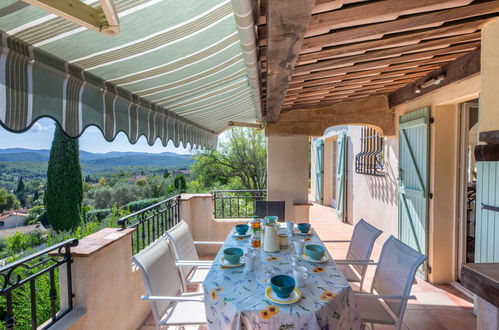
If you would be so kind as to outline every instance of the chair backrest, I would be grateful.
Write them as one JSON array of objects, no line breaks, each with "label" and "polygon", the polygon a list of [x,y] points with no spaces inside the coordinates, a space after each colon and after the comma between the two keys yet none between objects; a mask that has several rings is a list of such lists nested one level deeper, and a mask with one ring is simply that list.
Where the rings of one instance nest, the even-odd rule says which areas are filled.
[{"label": "chair backrest", "polygon": [[[191,230],[186,222],[183,220],[176,225],[168,230],[164,235],[171,240],[173,251],[177,260],[188,260],[192,261],[199,260],[199,257],[195,246],[194,241]],[[181,275],[184,277],[188,275],[194,267],[190,266],[181,266]]]},{"label": "chair backrest", "polygon": [[[160,296],[177,296],[181,289],[181,281],[175,265],[175,261],[168,243],[165,238],[161,237],[134,256],[132,258],[133,262],[140,268],[145,286],[147,295]],[[170,301],[151,301],[152,311],[157,323],[166,312],[170,304]]]},{"label": "chair backrest", "polygon": [[[377,238],[381,235],[382,231],[373,226],[365,221],[366,220],[361,219],[356,225],[354,229],[348,250],[346,258],[348,260],[369,260],[371,255],[374,244]],[[352,265],[359,273],[363,275],[367,269],[367,265],[357,265]]]},{"label": "chair backrest", "polygon": [[[390,236],[383,246],[373,279],[372,288],[382,295],[396,295],[409,296],[417,270],[427,257],[394,237]],[[395,314],[400,317],[406,306],[408,300],[385,300],[385,301]]]},{"label": "chair backrest", "polygon": [[285,221],[285,201],[256,201],[255,209],[255,215],[261,218],[268,216],[277,216],[279,222]]}]

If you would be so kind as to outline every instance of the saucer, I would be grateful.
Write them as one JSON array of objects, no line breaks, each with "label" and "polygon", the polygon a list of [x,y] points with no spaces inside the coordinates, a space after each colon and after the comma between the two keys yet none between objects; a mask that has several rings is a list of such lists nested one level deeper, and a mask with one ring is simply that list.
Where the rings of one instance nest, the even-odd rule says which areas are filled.
[{"label": "saucer", "polygon": [[224,257],[221,257],[221,266],[223,267],[234,268],[239,267],[245,264],[243,263],[245,262],[241,262],[234,264],[229,263]]},{"label": "saucer", "polygon": [[277,296],[275,292],[272,290],[271,286],[267,287],[267,288],[265,292],[265,296],[274,303],[279,304],[285,305],[292,304],[297,302],[301,299],[302,295],[299,289],[295,288],[288,298],[281,298]]},{"label": "saucer", "polygon": [[294,231],[295,236],[296,235],[307,236],[311,236],[312,234],[312,230],[311,230],[307,233],[302,233],[301,231],[297,230],[298,231]]},{"label": "saucer", "polygon": [[249,233],[243,234],[245,235],[240,235],[239,233],[235,232],[233,236],[237,238],[245,238],[251,236],[251,234]]},{"label": "saucer", "polygon": [[311,258],[307,255],[304,252],[301,256],[302,259],[309,262],[316,263],[323,263],[328,261],[328,258],[326,254],[324,254],[324,255],[321,259],[317,260]]}]

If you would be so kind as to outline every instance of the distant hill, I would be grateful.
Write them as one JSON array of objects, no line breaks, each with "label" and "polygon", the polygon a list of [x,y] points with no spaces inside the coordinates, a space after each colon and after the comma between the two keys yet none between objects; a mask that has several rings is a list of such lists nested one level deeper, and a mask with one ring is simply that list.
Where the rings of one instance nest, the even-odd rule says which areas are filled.
[{"label": "distant hill", "polygon": [[[194,162],[191,155],[183,155],[170,152],[166,152],[157,154],[152,153],[132,152],[120,152],[98,153],[93,153],[85,151],[80,151],[80,161],[85,164],[107,167],[110,166],[154,166],[177,167],[188,167]],[[12,148],[0,149],[0,162],[46,162],[49,158],[50,150],[46,149],[34,150],[36,149]]]}]

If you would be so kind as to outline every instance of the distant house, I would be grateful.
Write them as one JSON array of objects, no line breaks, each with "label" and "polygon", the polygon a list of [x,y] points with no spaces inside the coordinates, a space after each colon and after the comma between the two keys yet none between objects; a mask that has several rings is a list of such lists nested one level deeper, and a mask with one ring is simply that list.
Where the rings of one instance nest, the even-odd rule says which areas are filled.
[{"label": "distant house", "polygon": [[190,175],[191,173],[191,171],[189,170],[180,170],[179,172],[184,175]]},{"label": "distant house", "polygon": [[39,230],[44,232],[47,231],[45,227],[41,224],[35,224],[33,225],[21,226],[21,227],[6,229],[0,230],[0,238],[7,238],[7,236],[11,236],[17,233],[17,232],[24,233],[28,233],[35,230]]},{"label": "distant house", "polygon": [[28,215],[28,211],[23,209],[19,210],[15,210],[5,211],[4,212],[0,214],[0,230],[14,228],[24,226],[24,221],[25,219]]},{"label": "distant house", "polygon": [[146,180],[147,182],[147,176],[140,175],[137,175],[133,176],[127,179],[128,184],[134,184],[139,180]]}]

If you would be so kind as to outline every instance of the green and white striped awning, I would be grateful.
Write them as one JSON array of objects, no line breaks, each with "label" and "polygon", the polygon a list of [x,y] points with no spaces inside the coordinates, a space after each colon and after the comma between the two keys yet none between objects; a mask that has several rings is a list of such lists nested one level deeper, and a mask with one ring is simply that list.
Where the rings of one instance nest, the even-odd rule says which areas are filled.
[{"label": "green and white striped awning", "polygon": [[[51,117],[57,121],[69,136],[78,137],[90,124],[99,127],[107,140],[111,141],[120,130],[126,133],[131,143],[135,143],[141,135],[145,135],[150,145],[159,137],[164,145],[171,139],[177,147],[181,141],[184,145],[212,147],[216,145],[217,134],[226,129],[229,121],[252,122],[261,119],[260,97],[257,68],[255,35],[250,0],[114,0],[119,15],[121,32],[113,38],[87,29],[37,8],[16,0],[1,0],[0,5],[0,123],[9,130],[20,132],[26,130],[40,117]],[[98,1],[83,1],[97,7]]]}]

